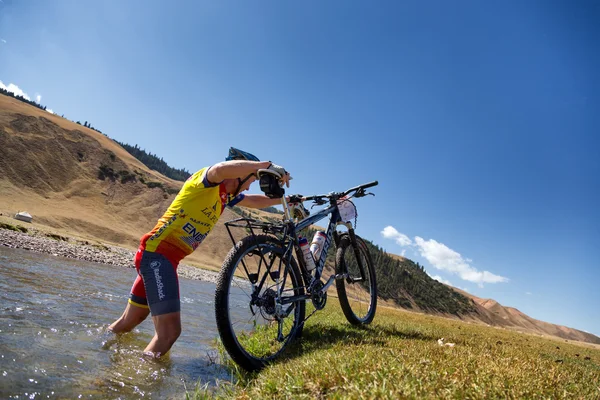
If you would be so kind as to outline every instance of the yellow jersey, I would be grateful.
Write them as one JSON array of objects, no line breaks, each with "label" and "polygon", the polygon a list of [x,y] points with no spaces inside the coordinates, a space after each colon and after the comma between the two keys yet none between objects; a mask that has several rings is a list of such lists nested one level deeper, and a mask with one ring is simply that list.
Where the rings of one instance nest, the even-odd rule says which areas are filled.
[{"label": "yellow jersey", "polygon": [[182,259],[193,252],[210,232],[220,217],[225,206],[233,206],[244,198],[243,194],[234,197],[226,192],[224,183],[212,183],[208,181],[206,174],[210,167],[205,167],[189,177],[167,210],[152,230],[141,238],[141,247],[148,251],[161,253],[176,265]]}]

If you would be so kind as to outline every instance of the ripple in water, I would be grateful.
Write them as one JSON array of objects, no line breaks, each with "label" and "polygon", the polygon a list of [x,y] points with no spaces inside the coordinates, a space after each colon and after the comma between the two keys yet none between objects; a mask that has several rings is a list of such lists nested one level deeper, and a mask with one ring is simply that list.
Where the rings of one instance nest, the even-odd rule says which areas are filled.
[{"label": "ripple in water", "polygon": [[214,284],[181,279],[183,333],[169,354],[158,360],[148,360],[142,356],[142,351],[153,336],[154,330],[150,317],[134,331],[118,337],[105,329],[123,312],[136,272],[132,269],[60,258],[0,246],[0,360],[0,398],[184,398],[184,384],[193,389],[197,383],[215,385],[218,380],[229,380],[231,375],[221,366],[214,363],[216,331],[213,306]]}]

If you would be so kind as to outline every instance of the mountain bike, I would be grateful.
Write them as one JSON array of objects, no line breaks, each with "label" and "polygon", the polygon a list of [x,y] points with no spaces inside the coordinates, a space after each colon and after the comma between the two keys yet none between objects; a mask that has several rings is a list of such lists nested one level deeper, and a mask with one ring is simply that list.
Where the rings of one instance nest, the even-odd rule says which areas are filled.
[{"label": "mountain bike", "polygon": [[[283,220],[279,222],[260,221],[256,219],[243,217],[226,222],[225,226],[234,245],[224,261],[217,282],[215,302],[216,321],[222,343],[233,361],[248,371],[259,370],[277,358],[295,339],[300,337],[306,320],[326,305],[328,288],[335,282],[340,305],[347,320],[353,325],[365,325],[371,323],[375,315],[377,303],[377,289],[374,265],[365,242],[354,231],[357,214],[353,199],[371,195],[365,189],[378,185],[376,181],[354,187],[343,192],[305,197],[298,195],[286,199],[283,189],[275,176],[268,170],[260,170],[259,175],[261,188],[266,195],[272,198],[280,197],[283,208]],[[307,228],[328,216],[330,217],[322,248],[312,270],[307,265],[312,265],[300,247],[301,236]],[[327,206],[311,216],[303,205],[304,200],[314,202],[313,206]],[[335,265],[331,267],[331,260],[326,260],[331,244],[335,244]],[[244,230],[245,237],[238,241],[234,239],[233,230]],[[323,274],[326,265],[334,271],[325,282]],[[306,303],[309,299],[315,309],[306,317]]]}]

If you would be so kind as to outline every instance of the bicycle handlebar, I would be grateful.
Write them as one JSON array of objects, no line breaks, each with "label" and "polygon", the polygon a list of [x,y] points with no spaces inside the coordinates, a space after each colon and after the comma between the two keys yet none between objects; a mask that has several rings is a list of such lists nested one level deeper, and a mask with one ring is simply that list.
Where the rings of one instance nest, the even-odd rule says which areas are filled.
[{"label": "bicycle handlebar", "polygon": [[354,191],[357,191],[368,188],[378,185],[378,181],[373,181],[371,182],[357,186],[353,188],[349,189],[344,192],[344,195],[346,195]]},{"label": "bicycle handlebar", "polygon": [[340,193],[332,193],[325,195],[317,195],[305,197],[303,201],[308,201],[321,200],[325,198],[340,198],[350,193],[354,192],[363,191],[364,189],[372,187],[378,185],[378,181],[373,181],[368,183],[357,186],[349,189],[344,192]]}]

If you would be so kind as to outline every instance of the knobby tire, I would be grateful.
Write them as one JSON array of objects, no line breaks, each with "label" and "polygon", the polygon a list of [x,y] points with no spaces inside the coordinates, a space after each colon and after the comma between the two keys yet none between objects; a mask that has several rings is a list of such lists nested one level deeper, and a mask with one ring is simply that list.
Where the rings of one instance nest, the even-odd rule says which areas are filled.
[{"label": "knobby tire", "polygon": [[[286,318],[291,318],[292,322],[285,340],[269,341],[277,345],[281,345],[281,349],[273,354],[262,356],[254,355],[252,351],[245,347],[244,340],[249,338],[258,337],[257,341],[266,340],[260,332],[261,326],[254,324],[256,331],[242,334],[242,339],[238,338],[232,325],[239,323],[234,321],[231,310],[230,298],[233,292],[239,291],[244,292],[244,288],[232,288],[232,285],[238,285],[245,272],[242,262],[243,258],[248,266],[249,261],[256,262],[260,260],[259,251],[263,254],[275,254],[273,268],[277,267],[284,251],[275,238],[267,235],[247,236],[237,243],[229,252],[223,264],[217,280],[215,300],[215,313],[218,331],[223,345],[232,359],[243,368],[249,371],[259,370],[278,357],[288,345],[301,335],[305,313],[305,301],[298,301],[293,304],[293,309]],[[292,256],[289,263],[283,263],[280,277],[283,281],[283,269],[287,269],[288,295],[304,295],[304,289],[299,269],[294,258]],[[272,321],[263,326],[265,332],[273,327],[276,322]],[[269,308],[266,306],[256,312],[265,314]],[[247,309],[251,314],[250,296],[248,296]],[[265,291],[268,287],[263,287],[260,295],[266,298]],[[259,281],[264,276],[266,269],[260,272]],[[242,310],[241,305],[237,305],[237,311]],[[241,286],[249,286],[249,278],[246,283]],[[235,271],[238,270],[237,275],[234,280]],[[244,295],[237,295],[244,300]],[[257,258],[249,260],[252,256]],[[253,292],[246,288],[249,293]],[[236,302],[231,299],[232,304]]]},{"label": "knobby tire", "polygon": [[[349,282],[348,278],[336,280],[336,287],[341,308],[347,320],[354,325],[366,325],[371,323],[376,313],[377,301],[377,288],[374,264],[367,247],[365,243],[360,237],[356,236],[357,246],[362,259],[366,278],[366,282]],[[336,254],[336,274],[349,272],[351,278],[356,278],[360,277],[360,271],[358,266],[349,234],[345,233],[340,238],[338,248]],[[351,299],[352,291],[355,295],[362,296],[360,300]],[[364,315],[361,311],[366,308]]]}]

